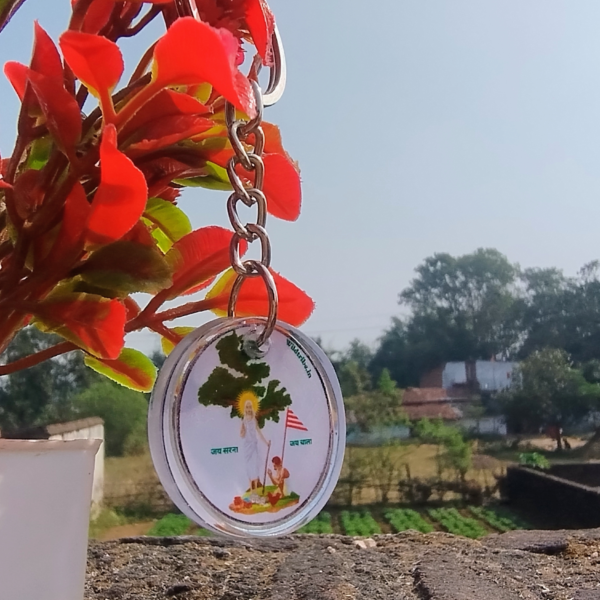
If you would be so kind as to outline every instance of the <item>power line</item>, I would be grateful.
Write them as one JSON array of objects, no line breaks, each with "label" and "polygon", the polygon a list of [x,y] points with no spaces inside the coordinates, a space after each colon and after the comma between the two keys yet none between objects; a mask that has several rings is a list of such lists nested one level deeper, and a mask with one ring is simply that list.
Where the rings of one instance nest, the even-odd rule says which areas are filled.
[{"label": "power line", "polygon": [[379,330],[383,329],[383,326],[368,326],[364,327],[344,328],[337,329],[306,331],[305,333],[312,335],[316,335],[324,333],[330,333],[352,331],[368,330],[372,330],[376,329]]}]

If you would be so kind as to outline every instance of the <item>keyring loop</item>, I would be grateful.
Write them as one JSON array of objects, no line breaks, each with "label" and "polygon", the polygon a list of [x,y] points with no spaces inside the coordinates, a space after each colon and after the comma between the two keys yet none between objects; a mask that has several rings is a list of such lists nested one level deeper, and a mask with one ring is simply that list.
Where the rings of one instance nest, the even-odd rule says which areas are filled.
[{"label": "keyring loop", "polygon": [[263,95],[263,106],[268,107],[273,105],[280,100],[285,90],[287,79],[287,67],[283,43],[277,26],[275,24],[272,43],[274,58],[274,63],[270,70],[270,80],[266,91]]},{"label": "keyring loop", "polygon": [[[276,325],[277,320],[278,302],[278,294],[274,279],[268,268],[259,262],[254,260],[245,261],[246,265],[251,266],[253,270],[259,274],[265,283],[267,290],[269,301],[269,311],[263,332],[258,336],[257,341],[258,348],[263,346],[269,339]],[[246,277],[245,275],[238,275],[232,287],[228,307],[228,317],[235,317],[235,307],[241,287]]]}]

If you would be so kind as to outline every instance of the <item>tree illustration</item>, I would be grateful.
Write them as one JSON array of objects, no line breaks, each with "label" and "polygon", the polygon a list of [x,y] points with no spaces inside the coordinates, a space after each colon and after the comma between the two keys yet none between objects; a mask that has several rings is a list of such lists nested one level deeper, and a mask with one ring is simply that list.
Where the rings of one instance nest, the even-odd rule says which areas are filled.
[{"label": "tree illustration", "polygon": [[231,409],[230,418],[242,417],[238,408],[238,398],[242,392],[250,391],[257,395],[260,402],[260,408],[256,415],[259,427],[263,428],[267,419],[279,423],[279,413],[292,404],[292,400],[286,389],[279,380],[263,381],[270,376],[270,367],[267,363],[252,359],[243,351],[243,338],[234,332],[222,338],[216,345],[220,360],[222,365],[215,368],[206,381],[198,390],[198,398],[200,403],[205,406],[220,406]]}]

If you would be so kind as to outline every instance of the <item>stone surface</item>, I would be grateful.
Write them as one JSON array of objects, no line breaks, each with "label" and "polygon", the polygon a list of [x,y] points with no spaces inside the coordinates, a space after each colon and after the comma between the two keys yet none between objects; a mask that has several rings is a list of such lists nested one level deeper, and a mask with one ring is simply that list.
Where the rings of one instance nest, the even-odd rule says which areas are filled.
[{"label": "stone surface", "polygon": [[203,538],[130,538],[112,542],[97,542],[90,545],[85,600],[155,600],[171,598],[178,600],[385,600],[600,600],[600,529],[579,531],[512,532],[475,541],[439,533],[423,535],[412,532],[394,535],[374,536],[375,547],[357,547],[354,539],[342,536],[294,536],[277,540],[236,542]]}]

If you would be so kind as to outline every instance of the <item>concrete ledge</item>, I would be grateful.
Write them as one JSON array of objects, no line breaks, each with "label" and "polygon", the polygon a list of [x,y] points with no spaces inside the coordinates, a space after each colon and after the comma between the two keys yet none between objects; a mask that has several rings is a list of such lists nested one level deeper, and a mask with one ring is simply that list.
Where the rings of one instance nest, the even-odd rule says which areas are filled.
[{"label": "concrete ledge", "polygon": [[297,535],[274,540],[237,542],[210,538],[129,538],[117,541],[90,544],[85,600],[150,600],[173,598],[180,600],[473,600],[600,599],[600,529],[580,531],[525,531],[489,536],[478,542],[441,533],[423,535],[413,532],[373,537],[375,547],[359,548],[350,537]]}]

